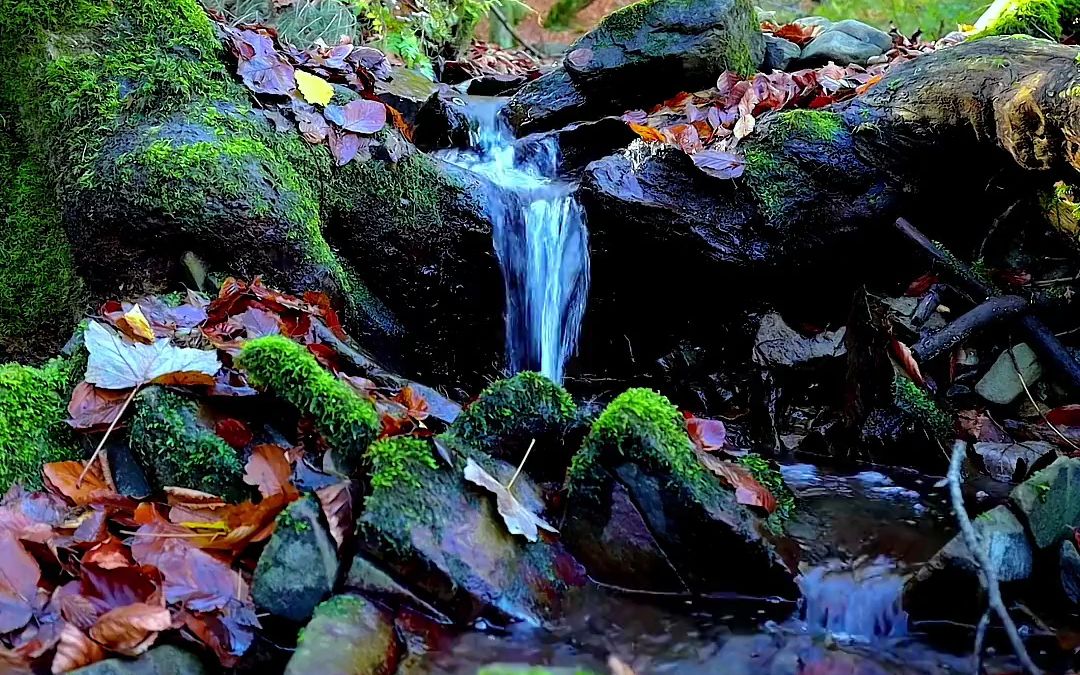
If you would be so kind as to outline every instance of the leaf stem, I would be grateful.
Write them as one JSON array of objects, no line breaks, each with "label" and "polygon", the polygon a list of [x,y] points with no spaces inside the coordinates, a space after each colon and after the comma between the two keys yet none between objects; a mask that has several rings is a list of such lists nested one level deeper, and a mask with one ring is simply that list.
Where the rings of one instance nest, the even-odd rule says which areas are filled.
[{"label": "leaf stem", "polygon": [[116,487],[106,454],[102,453],[103,446],[113,431],[141,386],[134,386],[111,422],[76,482],[76,487],[80,487],[86,475],[90,470],[95,460],[100,457],[100,461],[103,474],[106,483],[111,490],[116,491]]},{"label": "leaf stem", "polygon": [[536,438],[533,438],[528,448],[516,470],[506,487],[507,491],[509,492],[522,470],[536,442]]}]

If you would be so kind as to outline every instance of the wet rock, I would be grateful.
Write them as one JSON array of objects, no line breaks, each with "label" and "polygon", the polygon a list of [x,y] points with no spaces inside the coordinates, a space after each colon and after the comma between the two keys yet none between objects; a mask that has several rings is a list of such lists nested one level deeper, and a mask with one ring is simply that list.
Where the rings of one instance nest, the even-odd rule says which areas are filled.
[{"label": "wet rock", "polygon": [[1028,441],[1019,443],[995,442],[979,442],[974,444],[973,449],[976,454],[981,457],[988,474],[997,481],[1010,482],[1023,479],[1041,458],[1055,451],[1055,445],[1044,441]]},{"label": "wet rock", "polygon": [[765,56],[760,69],[764,72],[769,73],[775,70],[785,71],[792,62],[800,57],[802,50],[797,44],[788,40],[770,35],[765,35]]},{"label": "wet rock", "polygon": [[847,354],[844,343],[845,329],[841,328],[835,331],[825,331],[809,337],[803,335],[788,325],[778,313],[773,312],[765,315],[762,319],[755,340],[752,358],[754,362],[767,367],[788,367],[806,364],[816,359],[838,357]]},{"label": "wet rock", "polygon": [[[509,533],[497,512],[493,494],[463,480],[464,459],[456,456],[453,469],[435,460],[428,443],[413,439],[396,439],[371,452],[374,469],[371,479],[373,488],[359,521],[359,551],[393,577],[410,580],[411,590],[457,621],[469,621],[482,614],[496,620],[515,619],[538,624],[558,614],[563,594],[583,581],[582,570],[560,543],[541,540],[533,543]],[[544,504],[535,485],[523,474],[514,483],[513,494],[523,506],[543,517]],[[508,483],[516,467],[478,454],[473,455],[502,485]]]},{"label": "wet rock", "polygon": [[465,102],[457,92],[444,85],[432,93],[417,113],[413,139],[417,147],[426,151],[449,148],[465,148],[470,146],[471,123],[465,111]]},{"label": "wet rock", "polygon": [[[904,594],[904,606],[914,616],[920,618],[969,617],[978,613],[983,591],[979,575],[979,565],[964,541],[962,534],[957,534],[906,583]],[[999,581],[1005,584],[1024,581],[1031,577],[1033,569],[1033,550],[1023,525],[1006,506],[999,506],[974,518],[972,522],[981,540],[986,543],[988,556],[995,566]]]},{"label": "wet rock", "polygon": [[285,675],[307,675],[315,673],[322,675],[387,675],[395,671],[400,654],[401,647],[396,637],[392,618],[372,602],[355,595],[338,595],[318,605],[310,621],[300,634],[295,653],[285,669]]},{"label": "wet rock", "polygon": [[299,623],[309,619],[318,604],[330,594],[336,581],[339,563],[335,544],[324,522],[320,506],[313,496],[309,495],[289,505],[278,517],[274,533],[259,559],[253,578],[252,598],[259,609],[276,617]]},{"label": "wet rock", "polygon": [[574,667],[560,667],[538,666],[521,663],[496,663],[482,666],[475,675],[593,675],[593,672]]},{"label": "wet rock", "polygon": [[816,65],[822,65],[829,62],[844,66],[854,63],[859,64],[865,64],[870,58],[883,54],[884,50],[869,42],[865,42],[843,31],[828,29],[803,48],[799,64]]},{"label": "wet rock", "polygon": [[191,653],[170,645],[164,645],[152,649],[134,660],[117,658],[107,659],[86,667],[71,671],[73,675],[202,675],[207,672],[200,660]]},{"label": "wet rock", "polygon": [[389,81],[377,80],[376,85],[376,92],[381,100],[400,112],[408,122],[415,125],[417,120],[417,115],[422,107],[440,87],[420,72],[401,66],[391,66],[391,77]]},{"label": "wet rock", "polygon": [[628,106],[661,100],[679,91],[694,91],[709,86],[720,72],[731,70],[745,74],[753,72],[764,58],[764,41],[756,21],[752,4],[747,0],[644,0],[612,13],[570,47],[563,62],[563,69],[547,74],[523,87],[510,101],[511,119],[520,132],[552,129],[571,121],[582,120],[586,110],[603,114],[620,112]]},{"label": "wet rock", "polygon": [[1062,542],[1059,558],[1059,571],[1062,587],[1067,598],[1074,604],[1080,604],[1080,554],[1077,550],[1076,544],[1072,541],[1067,540]]},{"label": "wet rock", "polygon": [[[567,521],[586,520],[573,526],[580,533],[591,529],[599,534],[614,521],[610,514],[616,507],[615,484],[621,484],[640,515],[643,524],[683,580],[695,591],[735,591],[796,597],[798,593],[791,576],[770,543],[763,538],[761,522],[749,509],[737,503],[733,491],[703,467],[695,455],[680,412],[664,397],[647,389],[632,389],[617,397],[597,419],[573,461],[567,479],[569,494]],[[628,539],[641,537],[641,528],[635,526],[624,533],[609,529],[610,535],[624,540],[610,550],[616,551],[630,546]]]},{"label": "wet rock", "polygon": [[558,148],[558,169],[560,174],[577,174],[590,163],[628,146],[638,137],[620,117],[605,117],[594,122],[575,123],[555,131],[532,134],[521,138],[518,142],[519,151],[526,153],[532,152],[550,139],[556,143]]},{"label": "wet rock", "polygon": [[846,19],[824,27],[824,32],[842,32],[855,38],[862,42],[874,45],[884,53],[892,47],[893,43],[891,36],[887,33],[879,29],[857,20],[851,19]]},{"label": "wet rock", "polygon": [[1041,549],[1055,545],[1064,538],[1071,536],[1073,529],[1080,524],[1080,459],[1061,457],[1049,466],[1035,473],[1011,492],[1010,499],[1015,508],[1024,515],[1036,546]]},{"label": "wet rock", "polygon": [[[1024,382],[1030,388],[1041,377],[1042,369],[1033,350],[1025,343],[1021,343],[1001,353],[991,367],[976,385],[976,392],[988,401],[1002,405],[1009,405],[1024,392]],[[1023,383],[1017,373],[1018,369],[1023,378]]]},{"label": "wet rock", "polygon": [[402,605],[409,606],[426,614],[432,618],[444,623],[451,623],[450,619],[416,595],[362,555],[357,553],[353,560],[345,581],[346,588],[360,592],[366,597],[374,598],[391,607]]},{"label": "wet rock", "polygon": [[474,78],[467,83],[466,92],[473,96],[507,96],[511,94],[527,82],[528,78],[522,75],[500,74],[491,74]]}]

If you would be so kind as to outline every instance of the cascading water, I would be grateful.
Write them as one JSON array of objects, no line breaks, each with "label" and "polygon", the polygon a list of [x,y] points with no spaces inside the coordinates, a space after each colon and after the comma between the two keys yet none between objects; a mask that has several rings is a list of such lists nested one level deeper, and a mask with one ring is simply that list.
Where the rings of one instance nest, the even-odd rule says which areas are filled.
[{"label": "cascading water", "polygon": [[907,618],[900,601],[904,578],[887,559],[881,558],[850,565],[837,561],[811,568],[798,579],[803,594],[802,611],[806,627],[813,632],[824,632],[857,640],[905,636],[907,629]]},{"label": "cascading water", "polygon": [[499,257],[506,286],[507,308],[507,352],[512,371],[536,370],[557,382],[562,380],[565,363],[574,352],[587,297],[589,274],[589,259],[584,214],[574,195],[575,186],[557,178],[558,148],[553,138],[525,144],[516,143],[514,134],[502,116],[500,101],[471,101],[468,110],[473,126],[471,149],[444,151],[443,158],[484,178],[489,185],[488,206],[493,223],[495,249]]}]

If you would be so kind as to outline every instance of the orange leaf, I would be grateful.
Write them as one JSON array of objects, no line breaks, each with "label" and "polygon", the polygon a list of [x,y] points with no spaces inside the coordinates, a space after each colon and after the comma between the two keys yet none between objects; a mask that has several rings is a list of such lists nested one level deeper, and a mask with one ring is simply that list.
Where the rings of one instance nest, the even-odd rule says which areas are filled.
[{"label": "orange leaf", "polygon": [[644,140],[647,142],[664,142],[665,138],[661,132],[651,127],[634,123],[629,123],[630,128]]},{"label": "orange leaf", "polygon": [[57,675],[90,665],[106,658],[105,650],[97,643],[92,640],[84,633],[70,623],[64,623],[60,633],[55,655],[52,662],[51,672]]},{"label": "orange leaf", "polygon": [[291,497],[298,493],[292,482],[292,467],[286,458],[285,452],[280,446],[269,444],[263,444],[255,447],[245,467],[244,482],[249,485],[256,486],[263,497],[268,497],[275,494],[283,494]]},{"label": "orange leaf", "polygon": [[143,653],[153,644],[159,632],[171,628],[172,621],[170,613],[166,607],[144,603],[134,603],[113,609],[102,615],[90,630],[90,636],[109,650],[128,656],[137,656]]},{"label": "orange leaf", "polygon": [[72,461],[65,461],[45,464],[43,468],[43,473],[47,488],[54,493],[60,494],[76,505],[87,505],[94,501],[95,493],[112,493],[106,483],[99,464],[95,462],[94,466],[86,473],[80,485],[79,478],[85,467],[84,462]]},{"label": "orange leaf", "polygon": [[134,561],[127,546],[122,542],[114,537],[110,537],[96,545],[84,554],[81,561],[83,565],[93,564],[105,569],[114,569],[122,567],[134,566]]},{"label": "orange leaf", "polygon": [[407,410],[408,416],[414,420],[419,421],[426,419],[429,415],[428,408],[428,404],[425,398],[414,390],[411,386],[405,386],[395,395],[394,400],[402,404]]},{"label": "orange leaf", "polygon": [[865,83],[861,85],[856,88],[856,94],[860,95],[864,93],[876,84],[882,79],[883,75],[879,73],[879,74],[873,76]]},{"label": "orange leaf", "polygon": [[352,481],[343,481],[338,483],[318,489],[316,493],[325,516],[330,527],[330,531],[341,551],[354,525],[353,509],[354,505]]},{"label": "orange leaf", "polygon": [[702,452],[697,452],[698,457],[705,467],[724,480],[736,490],[736,502],[749,506],[759,507],[770,513],[776,509],[777,503],[775,498],[770,491],[754,478],[748,468],[738,464],[722,460]]}]

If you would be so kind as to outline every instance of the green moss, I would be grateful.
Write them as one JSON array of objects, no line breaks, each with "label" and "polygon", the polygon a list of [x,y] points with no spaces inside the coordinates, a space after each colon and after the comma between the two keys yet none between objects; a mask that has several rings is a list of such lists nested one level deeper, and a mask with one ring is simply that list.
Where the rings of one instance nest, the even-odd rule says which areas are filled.
[{"label": "green moss", "polygon": [[422,487],[419,477],[410,469],[416,463],[434,470],[438,466],[427,441],[415,438],[397,437],[389,439],[384,439],[372,444],[367,450],[366,457],[372,468],[370,482],[373,488],[390,488],[401,485],[416,487]]},{"label": "green moss", "polygon": [[249,496],[250,491],[243,481],[244,465],[235,450],[216,434],[198,422],[198,403],[182,395],[156,386],[140,392],[136,397],[136,411],[131,420],[129,442],[142,467],[158,488],[172,486],[197,489],[221,496],[232,501],[241,501]]},{"label": "green moss", "polygon": [[475,401],[463,411],[450,428],[450,432],[466,444],[478,450],[489,452],[496,451],[502,444],[527,441],[560,432],[573,423],[576,417],[576,407],[566,390],[538,373],[522,372],[510,378],[496,382],[485,389]]},{"label": "green moss", "polygon": [[74,382],[81,373],[78,359],[54,359],[40,369],[16,364],[0,365],[0,493],[6,492],[11,485],[17,483],[28,489],[42,489],[41,467],[44,463],[77,459],[81,455],[77,441],[67,423],[67,405]]},{"label": "green moss", "polygon": [[952,437],[954,425],[951,417],[944,412],[923,388],[919,387],[915,382],[898,374],[894,379],[893,386],[894,399],[898,407],[917,421],[929,432],[938,438],[944,440]]},{"label": "green moss", "polygon": [[697,459],[686,430],[684,418],[667,398],[649,389],[638,388],[628,390],[612,401],[596,420],[578,452],[574,455],[568,475],[568,485],[572,493],[588,494],[603,482],[601,474],[604,457],[619,456],[646,464],[706,503],[712,500],[705,494],[715,482]]},{"label": "green moss", "polygon": [[333,597],[321,603],[315,610],[316,616],[327,617],[339,620],[350,620],[360,615],[368,604],[364,599],[358,596],[349,594],[342,594]]},{"label": "green moss", "polygon": [[253,386],[269,392],[290,403],[303,413],[311,416],[318,430],[334,450],[340,467],[348,471],[355,471],[360,468],[365,451],[380,433],[379,416],[370,402],[360,397],[346,384],[321,367],[308,350],[290,339],[279,336],[268,336],[247,342],[236,359],[236,364],[246,372]]},{"label": "green moss", "polygon": [[[1060,0],[1012,0],[999,15],[993,18],[979,36],[1021,34],[1025,34],[1037,37],[1058,40],[1062,37],[1062,17]],[[1068,9],[1072,13],[1070,20],[1075,17],[1075,7],[1071,2]]]},{"label": "green moss", "polygon": [[777,501],[777,506],[773,513],[765,520],[766,527],[771,531],[777,534],[782,533],[786,523],[794,513],[796,506],[795,496],[785,483],[779,470],[770,462],[763,457],[754,453],[750,453],[739,459],[739,463],[749,469],[754,478],[770,491]]},{"label": "green moss", "polygon": [[839,115],[833,112],[819,110],[797,109],[778,113],[772,123],[779,133],[791,137],[824,142],[836,140],[844,130]]}]

